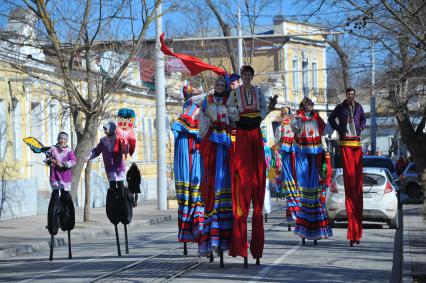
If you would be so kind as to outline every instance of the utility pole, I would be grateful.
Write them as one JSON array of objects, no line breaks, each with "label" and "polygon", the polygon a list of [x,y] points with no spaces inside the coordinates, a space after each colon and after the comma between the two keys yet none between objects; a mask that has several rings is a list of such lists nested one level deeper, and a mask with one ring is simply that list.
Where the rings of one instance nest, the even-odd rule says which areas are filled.
[{"label": "utility pole", "polygon": [[372,67],[371,72],[371,79],[372,91],[370,101],[370,118],[371,122],[370,135],[371,149],[371,153],[372,155],[376,155],[376,134],[377,130],[376,117],[376,107],[375,86],[375,61],[374,40],[373,38],[371,45],[372,43],[371,50],[371,61]]},{"label": "utility pole", "polygon": [[165,109],[165,85],[164,62],[164,55],[160,49],[161,46],[159,38],[162,32],[162,17],[160,16],[162,12],[161,2],[158,6],[156,14],[156,48],[155,52],[156,64],[155,83],[156,105],[156,117],[157,151],[157,209],[162,210],[167,210],[167,181],[166,158],[166,140]]},{"label": "utility pole", "polygon": [[237,31],[238,39],[238,67],[239,65],[238,71],[240,70],[243,65],[243,42],[242,33],[241,14],[241,10],[239,5],[238,7],[238,28],[237,26],[238,32]]}]

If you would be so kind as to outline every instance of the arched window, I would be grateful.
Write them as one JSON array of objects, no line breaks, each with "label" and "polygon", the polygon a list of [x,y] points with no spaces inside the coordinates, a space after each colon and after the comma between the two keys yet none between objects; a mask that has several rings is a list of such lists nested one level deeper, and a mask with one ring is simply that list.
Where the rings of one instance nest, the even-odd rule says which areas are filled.
[{"label": "arched window", "polygon": [[148,118],[148,138],[149,144],[148,159],[149,161],[153,161],[153,149],[154,151],[153,144],[153,138],[154,140],[153,132],[153,128],[152,119],[150,118]]},{"label": "arched window", "polygon": [[297,57],[295,57],[292,62],[293,76],[293,85],[292,90],[293,88],[293,94],[299,90],[299,70],[298,61]]},{"label": "arched window", "polygon": [[302,64],[302,72],[303,90],[303,96],[308,97],[309,97],[310,92],[309,87],[309,74],[308,67],[309,69],[309,64],[307,56],[306,57],[304,53],[303,55]]},{"label": "arched window", "polygon": [[13,119],[14,139],[14,157],[16,161],[18,161],[22,160],[22,145],[23,147],[22,138],[22,120],[21,116],[20,103],[18,102],[15,109],[12,111]]},{"label": "arched window", "polygon": [[147,134],[145,126],[145,118],[142,118],[141,124],[142,136],[142,148],[143,156],[142,160],[145,161],[147,161],[147,144],[146,142]]},{"label": "arched window", "polygon": [[7,119],[6,121],[7,115],[7,104],[5,100],[0,100],[0,121],[2,121],[0,124],[0,161],[4,160],[6,156],[7,144]]},{"label": "arched window", "polygon": [[312,63],[312,88],[313,88],[316,93],[318,89],[318,66],[316,60],[314,59]]}]

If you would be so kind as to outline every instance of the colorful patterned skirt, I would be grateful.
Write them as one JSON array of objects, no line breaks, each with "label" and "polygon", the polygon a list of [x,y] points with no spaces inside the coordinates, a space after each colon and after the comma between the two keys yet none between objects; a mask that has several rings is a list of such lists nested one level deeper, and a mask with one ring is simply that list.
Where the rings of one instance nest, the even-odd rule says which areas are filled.
[{"label": "colorful patterned skirt", "polygon": [[297,217],[297,214],[300,210],[300,205],[301,207],[300,200],[299,191],[296,185],[296,183],[293,177],[293,164],[294,152],[287,152],[283,151],[281,154],[282,158],[282,185],[283,191],[286,197],[287,203],[286,215],[288,223],[293,223],[294,221],[292,214]]},{"label": "colorful patterned skirt", "polygon": [[202,197],[205,209],[204,216],[204,224],[199,246],[199,255],[205,256],[219,250],[228,250],[229,248],[232,231],[233,220],[232,201],[231,185],[229,161],[229,145],[213,142],[206,138],[201,142],[200,150],[203,162],[203,177],[200,189],[202,193]]},{"label": "colorful patterned skirt", "polygon": [[319,172],[317,166],[317,154],[308,154],[300,152],[296,152],[296,175],[300,196],[301,208],[297,216],[296,224],[294,232],[301,237],[311,240],[315,240],[332,236],[332,231],[329,225],[325,207],[321,204],[320,199],[322,189],[319,183]]},{"label": "colorful patterned skirt", "polygon": [[200,154],[195,141],[194,136],[188,134],[184,132],[180,132],[175,139],[174,168],[176,194],[178,203],[178,242],[197,242],[201,235],[203,228],[203,221],[204,209],[201,202],[201,195],[199,191],[200,180],[201,178],[201,167]]}]

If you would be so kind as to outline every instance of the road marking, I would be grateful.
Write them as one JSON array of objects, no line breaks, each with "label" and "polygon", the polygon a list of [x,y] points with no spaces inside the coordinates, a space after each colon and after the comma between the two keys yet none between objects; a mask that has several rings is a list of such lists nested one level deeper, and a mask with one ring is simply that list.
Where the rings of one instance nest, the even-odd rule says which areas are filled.
[{"label": "road marking", "polygon": [[273,266],[275,266],[279,264],[290,255],[294,253],[296,251],[302,246],[298,245],[289,250],[274,261],[273,263],[266,266],[262,268],[262,269],[256,276],[252,277],[256,279],[248,282],[251,283],[259,282],[256,280],[260,280],[264,278],[265,276]]},{"label": "road marking", "polygon": [[[61,268],[40,274],[31,278],[21,281],[19,281],[23,283],[26,282],[30,282],[36,279],[44,277],[49,274],[50,274],[61,271],[67,268],[92,261],[112,254],[116,253],[116,251],[112,252],[109,252],[104,254],[100,256],[94,257],[79,261],[69,265],[67,265]],[[168,237],[175,235],[175,232],[170,232],[170,233],[145,242],[144,241],[143,245],[134,245],[128,247],[136,248],[144,246],[152,242]]]}]

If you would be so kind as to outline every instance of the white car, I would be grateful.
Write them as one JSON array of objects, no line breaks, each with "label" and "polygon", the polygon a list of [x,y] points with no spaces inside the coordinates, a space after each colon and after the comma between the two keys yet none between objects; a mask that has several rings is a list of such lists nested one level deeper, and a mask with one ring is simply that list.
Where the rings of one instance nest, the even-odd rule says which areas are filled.
[{"label": "white car", "polygon": [[[398,216],[397,212],[398,208],[398,201],[393,179],[388,170],[383,168],[363,168],[363,220],[371,221],[386,222],[389,226],[389,228],[398,228]],[[345,192],[343,174],[343,169],[337,169],[333,180],[327,191],[326,202],[326,208],[331,226],[335,220],[347,220],[347,217],[345,205]]]}]

